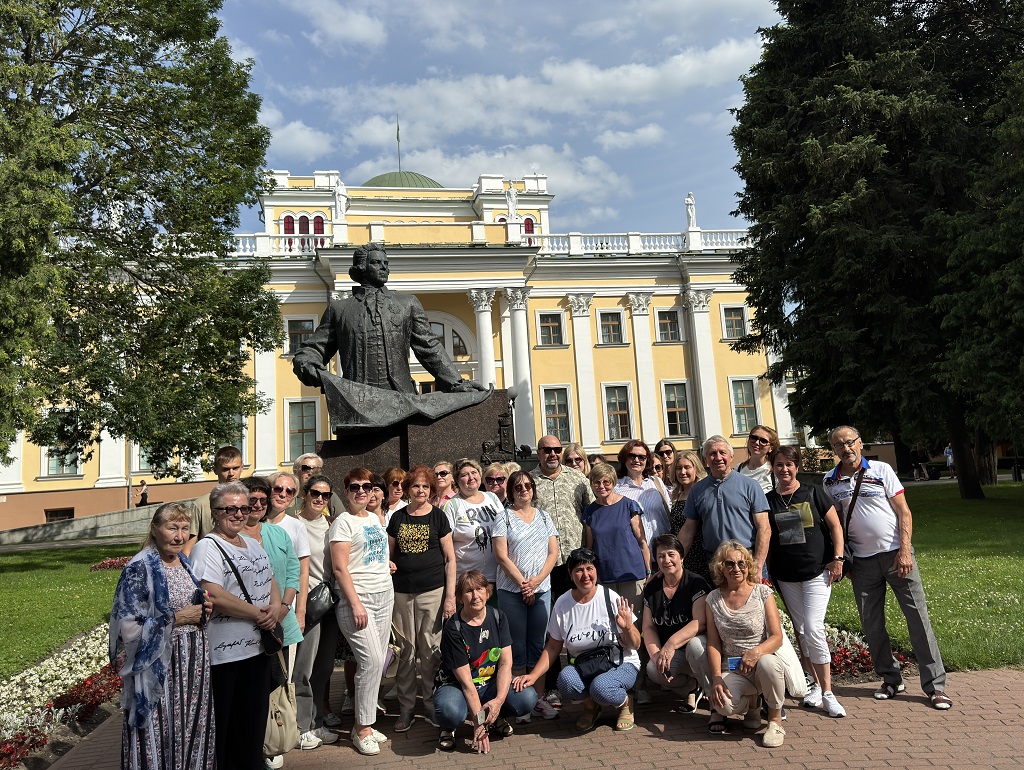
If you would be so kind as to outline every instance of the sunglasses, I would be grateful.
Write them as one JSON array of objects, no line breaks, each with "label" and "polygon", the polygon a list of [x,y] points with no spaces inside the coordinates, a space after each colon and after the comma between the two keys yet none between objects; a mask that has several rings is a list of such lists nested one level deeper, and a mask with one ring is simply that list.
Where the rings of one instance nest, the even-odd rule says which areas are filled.
[{"label": "sunglasses", "polygon": [[723,560],[723,566],[727,569],[737,569],[745,572],[748,568],[746,561],[742,561]]},{"label": "sunglasses", "polygon": [[211,510],[218,511],[224,511],[228,517],[233,517],[238,514],[248,515],[251,511],[251,506],[227,506],[225,507],[215,507]]},{"label": "sunglasses", "polygon": [[250,507],[253,509],[258,508],[262,508],[266,507],[268,501],[266,497],[250,497]]},{"label": "sunglasses", "polygon": [[326,491],[310,490],[307,496],[313,499],[319,499],[326,500],[330,499],[332,494],[330,491]]},{"label": "sunglasses", "polygon": [[656,464],[652,466],[652,470],[657,473],[658,473],[662,472],[663,468],[663,466],[659,464]]},{"label": "sunglasses", "polygon": [[440,471],[436,471],[435,476],[443,478],[448,476],[452,473],[448,470],[438,470]]},{"label": "sunglasses", "polygon": [[755,436],[751,435],[753,436],[749,436],[748,441],[762,445],[768,445],[771,443],[769,439],[759,436]]},{"label": "sunglasses", "polygon": [[674,454],[674,450],[670,449],[657,450],[657,454],[664,456],[670,456]]},{"label": "sunglasses", "polygon": [[629,459],[633,461],[641,461],[646,462],[648,458],[647,454],[642,454],[630,453],[628,456]]},{"label": "sunglasses", "polygon": [[514,491],[532,491],[534,487],[532,484],[526,483],[525,482],[514,485]]},{"label": "sunglasses", "polygon": [[361,492],[369,494],[375,486],[370,482],[365,482],[363,483],[349,483],[348,488],[349,492],[355,494]]},{"label": "sunglasses", "polygon": [[543,447],[539,447],[539,452],[548,453],[548,454],[555,453],[559,453],[563,451],[563,447],[559,446],[552,447],[550,446]]},{"label": "sunglasses", "polygon": [[391,486],[394,487],[400,487],[402,486],[402,482],[397,480],[391,482]]},{"label": "sunglasses", "polygon": [[278,485],[274,485],[272,489],[273,492],[277,494],[283,494],[290,497],[295,496],[296,492],[296,488],[290,488]]},{"label": "sunglasses", "polygon": [[300,465],[300,472],[307,473],[322,470],[322,466],[313,466],[302,464],[304,465]]},{"label": "sunglasses", "polygon": [[585,461],[585,458],[577,457],[573,457],[566,460],[565,462],[570,465],[583,465]]},{"label": "sunglasses", "polygon": [[486,483],[496,485],[503,484],[507,481],[507,477],[503,476],[492,476],[485,479]]}]

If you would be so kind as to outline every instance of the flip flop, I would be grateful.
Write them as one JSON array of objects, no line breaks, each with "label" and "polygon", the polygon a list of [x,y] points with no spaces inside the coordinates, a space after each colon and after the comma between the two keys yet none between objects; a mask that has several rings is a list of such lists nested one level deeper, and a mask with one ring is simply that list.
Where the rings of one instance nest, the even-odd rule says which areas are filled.
[{"label": "flip flop", "polygon": [[592,710],[584,706],[583,713],[576,722],[576,728],[583,732],[588,732],[594,728],[601,711],[600,707],[595,706]]}]

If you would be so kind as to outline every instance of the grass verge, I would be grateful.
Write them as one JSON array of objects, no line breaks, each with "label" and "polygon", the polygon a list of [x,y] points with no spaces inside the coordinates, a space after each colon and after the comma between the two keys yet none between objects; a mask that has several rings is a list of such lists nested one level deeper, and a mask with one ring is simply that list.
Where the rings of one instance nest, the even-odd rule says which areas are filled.
[{"label": "grass verge", "polygon": [[[962,501],[954,484],[912,485],[905,494],[913,514],[913,541],[926,592],[930,617],[946,667],[952,670],[969,670],[1024,665],[1024,556],[1019,545],[1024,542],[1024,483],[985,487],[986,500]],[[861,628],[849,580],[834,589],[826,621],[855,631]],[[911,651],[905,619],[890,591],[886,605],[887,626],[896,646],[906,651]]]},{"label": "grass verge", "polygon": [[60,648],[71,638],[107,620],[120,571],[89,572],[89,567],[105,558],[135,554],[139,548],[138,544],[109,544],[94,547],[51,549],[0,554],[0,681],[18,673]]}]

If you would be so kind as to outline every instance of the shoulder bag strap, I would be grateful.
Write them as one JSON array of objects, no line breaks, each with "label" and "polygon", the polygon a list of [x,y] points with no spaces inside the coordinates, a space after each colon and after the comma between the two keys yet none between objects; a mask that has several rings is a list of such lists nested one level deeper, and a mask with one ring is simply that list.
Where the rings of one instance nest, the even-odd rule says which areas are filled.
[{"label": "shoulder bag strap", "polygon": [[255,606],[245,586],[239,573],[232,560],[224,549],[216,541],[216,537],[212,535],[206,535],[221,552],[226,562],[232,571],[247,602]]},{"label": "shoulder bag strap", "polygon": [[607,586],[602,586],[604,596],[605,604],[608,615],[610,626],[610,632],[613,636],[614,642],[614,647],[619,650],[620,660],[620,665],[624,657],[622,648],[618,641],[619,635],[617,624],[615,619],[616,615],[613,610],[610,598],[610,592]]},{"label": "shoulder bag strap", "polygon": [[859,493],[864,472],[864,468],[862,466],[857,473],[857,478],[853,494],[850,501],[850,504],[843,519],[843,528],[844,542],[848,544],[849,540],[848,532],[849,528],[849,524]]}]

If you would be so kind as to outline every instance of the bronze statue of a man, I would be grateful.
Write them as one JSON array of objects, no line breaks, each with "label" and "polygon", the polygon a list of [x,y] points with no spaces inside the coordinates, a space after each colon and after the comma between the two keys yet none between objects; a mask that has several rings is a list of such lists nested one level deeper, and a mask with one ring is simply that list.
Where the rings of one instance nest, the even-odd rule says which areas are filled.
[{"label": "bronze statue of a man", "polygon": [[325,380],[333,377],[327,370],[327,364],[336,353],[340,356],[343,379],[354,383],[411,395],[417,392],[409,367],[408,353],[411,348],[420,363],[435,379],[439,391],[451,393],[487,390],[478,383],[462,379],[440,340],[432,332],[426,314],[416,296],[394,293],[386,288],[389,272],[388,258],[382,244],[370,243],[355,250],[349,276],[359,284],[350,298],[329,303],[317,329],[300,347],[293,359],[293,371],[305,385],[325,387]]}]

